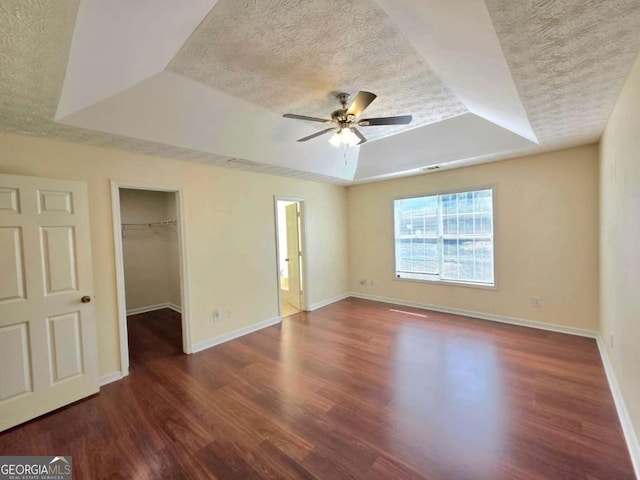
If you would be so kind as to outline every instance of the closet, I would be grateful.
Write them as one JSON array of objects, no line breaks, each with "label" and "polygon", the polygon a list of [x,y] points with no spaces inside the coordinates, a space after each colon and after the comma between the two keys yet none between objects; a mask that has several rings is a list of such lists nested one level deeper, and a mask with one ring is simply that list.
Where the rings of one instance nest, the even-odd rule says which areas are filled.
[{"label": "closet", "polygon": [[146,349],[155,348],[150,343],[150,338],[163,337],[157,339],[163,343],[156,347],[166,350],[168,344],[181,351],[181,334],[180,313],[181,309],[180,272],[176,196],[173,192],[152,191],[121,188],[119,192],[120,200],[121,227],[126,309],[128,321],[128,333],[131,358],[136,354],[137,342],[144,344]]}]

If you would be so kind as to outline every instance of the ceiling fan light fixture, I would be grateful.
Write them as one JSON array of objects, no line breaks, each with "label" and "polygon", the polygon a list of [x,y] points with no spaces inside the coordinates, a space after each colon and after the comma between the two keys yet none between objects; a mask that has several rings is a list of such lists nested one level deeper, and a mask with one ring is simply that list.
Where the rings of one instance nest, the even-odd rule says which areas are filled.
[{"label": "ceiling fan light fixture", "polygon": [[345,146],[352,147],[360,143],[360,138],[355,134],[351,128],[346,127],[342,128],[337,132],[329,139],[329,143],[336,147]]}]

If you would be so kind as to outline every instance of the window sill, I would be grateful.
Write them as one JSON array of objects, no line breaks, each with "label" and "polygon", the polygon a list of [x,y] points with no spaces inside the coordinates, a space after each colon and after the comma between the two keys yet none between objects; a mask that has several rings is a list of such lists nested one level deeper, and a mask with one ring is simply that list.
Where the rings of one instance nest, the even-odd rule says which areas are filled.
[{"label": "window sill", "polygon": [[440,280],[416,279],[394,277],[394,281],[407,282],[414,282],[433,285],[453,286],[460,287],[477,289],[498,291],[499,290],[496,284],[492,285],[478,284],[471,283]]}]

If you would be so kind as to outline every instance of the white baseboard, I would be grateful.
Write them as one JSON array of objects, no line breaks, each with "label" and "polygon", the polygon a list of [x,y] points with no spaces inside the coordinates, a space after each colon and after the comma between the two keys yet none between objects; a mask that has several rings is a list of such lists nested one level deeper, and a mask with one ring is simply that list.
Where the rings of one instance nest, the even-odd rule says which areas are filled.
[{"label": "white baseboard", "polygon": [[179,306],[173,303],[168,303],[167,302],[166,307],[176,312],[181,314],[182,313],[182,309],[181,306]]},{"label": "white baseboard", "polygon": [[349,296],[365,299],[411,307],[422,309],[467,316],[479,319],[509,324],[544,330],[557,332],[592,338],[596,339],[598,335],[597,331],[535,321],[506,316],[473,311],[409,301],[353,292]]},{"label": "white baseboard", "polygon": [[99,378],[99,384],[101,387],[108,384],[119,380],[123,378],[123,377],[120,371],[117,371],[102,375]]},{"label": "white baseboard", "polygon": [[168,308],[182,314],[182,308],[172,303],[160,303],[162,304],[148,305],[150,306],[140,307],[136,308],[127,310],[126,312],[126,316],[139,314],[163,309]]},{"label": "white baseboard", "polygon": [[614,401],[618,415],[635,471],[636,478],[640,479],[640,443],[637,436],[628,410],[609,358],[608,353],[603,339],[599,333],[596,339],[602,360],[609,385]]},{"label": "white baseboard", "polygon": [[313,311],[323,307],[342,300],[349,297],[350,296],[352,296],[352,294],[347,293],[345,294],[339,295],[310,305],[309,310],[309,311]]},{"label": "white baseboard", "polygon": [[195,353],[240,337],[271,326],[280,323],[282,319],[279,317],[274,317],[243,328],[238,329],[233,331],[192,345],[192,352]]}]

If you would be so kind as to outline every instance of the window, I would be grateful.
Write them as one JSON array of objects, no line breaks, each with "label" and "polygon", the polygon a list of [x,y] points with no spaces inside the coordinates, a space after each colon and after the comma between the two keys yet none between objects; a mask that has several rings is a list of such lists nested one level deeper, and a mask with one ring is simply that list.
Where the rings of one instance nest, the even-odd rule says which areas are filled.
[{"label": "window", "polygon": [[489,188],[482,190],[399,199],[394,201],[396,274],[397,278],[450,282],[494,286],[493,209],[493,190]]}]

